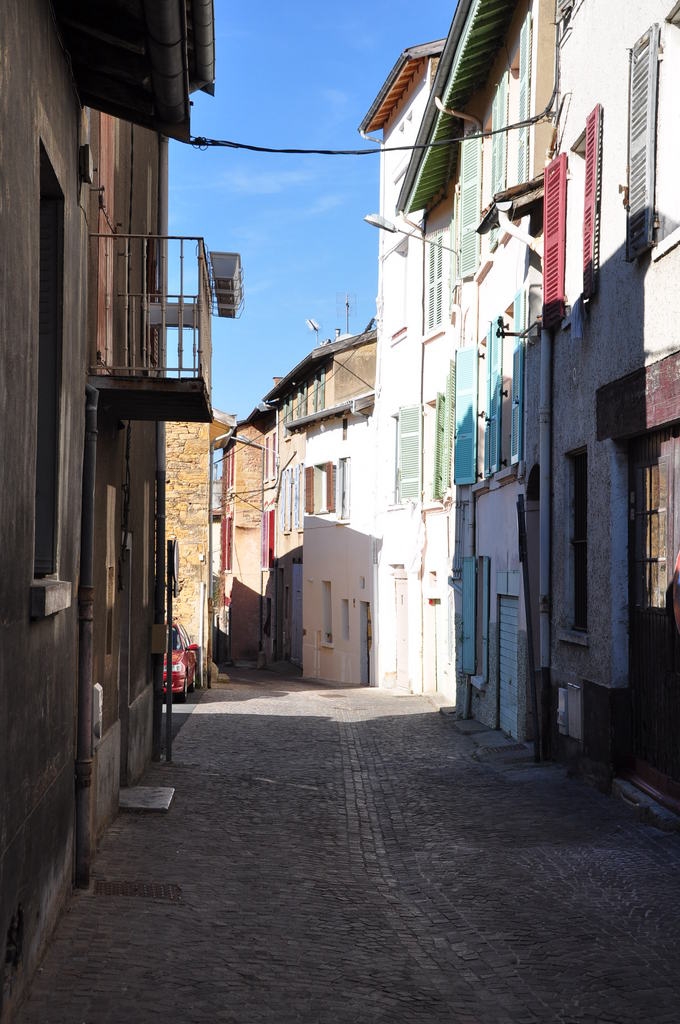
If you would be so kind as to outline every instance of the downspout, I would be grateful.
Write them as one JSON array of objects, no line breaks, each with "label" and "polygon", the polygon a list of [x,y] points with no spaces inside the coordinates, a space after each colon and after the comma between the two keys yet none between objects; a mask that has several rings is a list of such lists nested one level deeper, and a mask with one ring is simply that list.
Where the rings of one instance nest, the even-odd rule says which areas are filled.
[{"label": "downspout", "polygon": [[551,520],[551,392],[553,339],[551,330],[543,328],[541,332],[539,412],[540,517],[539,522],[539,544],[540,548],[539,571],[539,638],[541,683],[542,760],[549,760],[551,745],[551,711],[550,592]]},{"label": "downspout", "polygon": [[90,880],[92,793],[93,633],[94,601],[94,536],[98,390],[90,385],[86,385],[85,445],[84,449],[81,518],[81,544],[78,600],[79,640],[76,776],[76,804],[75,859],[76,885],[86,889]]},{"label": "downspout", "polygon": [[[165,581],[166,509],[166,426],[164,421],[156,421],[156,501],[155,534],[156,553],[154,599],[154,623],[161,628],[165,623]],[[158,226],[161,238],[162,268],[162,282],[163,295],[167,293],[167,244],[165,240],[168,228],[168,138],[159,134]],[[161,750],[163,687],[163,653],[153,653],[153,673],[152,759],[160,762]],[[166,336],[161,337],[162,365],[166,363]]]}]

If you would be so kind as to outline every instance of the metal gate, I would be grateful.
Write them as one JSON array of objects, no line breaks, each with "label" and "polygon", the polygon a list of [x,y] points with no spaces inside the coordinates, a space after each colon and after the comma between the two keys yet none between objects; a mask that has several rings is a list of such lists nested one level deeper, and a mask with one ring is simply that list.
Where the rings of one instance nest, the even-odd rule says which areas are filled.
[{"label": "metal gate", "polygon": [[672,578],[680,544],[680,504],[676,499],[680,486],[680,440],[668,429],[633,440],[629,450],[629,462],[631,503],[629,548],[630,556],[630,678],[632,725],[632,752],[636,768],[641,771],[651,768],[659,777],[657,781],[663,783],[662,779],[680,781],[680,637],[674,621],[672,602]]},{"label": "metal gate", "polygon": [[501,730],[516,738],[518,734],[517,726],[518,710],[517,634],[518,614],[518,601],[516,597],[499,596],[499,724]]}]

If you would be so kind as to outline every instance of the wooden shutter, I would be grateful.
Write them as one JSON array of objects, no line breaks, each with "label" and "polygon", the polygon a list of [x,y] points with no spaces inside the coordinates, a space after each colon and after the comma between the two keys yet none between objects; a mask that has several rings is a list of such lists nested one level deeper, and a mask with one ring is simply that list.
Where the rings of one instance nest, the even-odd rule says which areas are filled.
[{"label": "wooden shutter", "polygon": [[398,427],[399,455],[398,496],[400,502],[410,499],[418,500],[420,496],[420,470],[421,442],[420,437],[421,413],[419,405],[400,409]]},{"label": "wooden shutter", "polygon": [[294,469],[293,503],[293,524],[295,528],[298,528],[300,524],[300,466],[296,465]]},{"label": "wooden shutter", "polygon": [[[493,195],[503,190],[507,182],[507,134],[505,130],[492,134],[492,156],[491,189]],[[494,130],[506,127],[508,118],[508,84],[507,73],[504,73],[497,87],[492,106],[492,126]],[[495,247],[498,237],[498,228],[493,228],[490,234],[490,246]]]},{"label": "wooden shutter", "polygon": [[632,260],[651,247],[653,240],[654,218],[656,120],[659,26],[654,23],[634,45],[630,60],[629,137],[628,220],[627,243],[627,259]]},{"label": "wooden shutter", "polygon": [[[512,382],[511,433],[510,443],[511,465],[519,462],[523,456],[523,405],[524,383],[524,358],[525,338],[516,336],[514,340]],[[514,330],[517,336],[526,329],[526,296],[523,291],[516,295],[514,302]]]},{"label": "wooden shutter", "polygon": [[480,213],[481,163],[481,139],[474,138],[461,142],[461,164],[460,181],[461,189],[460,222],[461,235],[460,242],[460,278],[469,278],[476,272],[479,259],[479,251],[480,237],[476,229],[479,225]]},{"label": "wooden shutter", "polygon": [[586,125],[585,156],[584,222],[583,227],[583,299],[592,298],[597,288],[597,277],[599,266],[599,226],[600,212],[602,133],[602,107],[598,104],[587,118]]},{"label": "wooden shutter", "polygon": [[477,395],[478,355],[476,347],[457,350],[456,355],[455,384],[455,428],[454,451],[454,483],[459,484],[474,484],[476,480],[477,436]]},{"label": "wooden shutter", "polygon": [[544,249],[543,272],[543,327],[550,328],[559,323],[565,313],[565,290],[564,286],[565,268],[567,155],[563,152],[549,164],[544,173]]},{"label": "wooden shutter", "polygon": [[[532,48],[531,11],[524,20],[520,34],[519,77],[519,105],[518,118],[520,122],[528,119],[530,115],[531,103],[531,68]],[[530,129],[528,125],[518,130],[518,151],[517,182],[522,183],[528,180],[530,175]]]},{"label": "wooden shutter", "polygon": [[228,517],[223,514],[221,521],[221,570],[225,571],[228,567]]},{"label": "wooden shutter", "polygon": [[438,393],[436,397],[435,424],[433,481],[432,496],[434,500],[441,500],[444,492],[443,472],[445,441],[446,396],[442,393]]},{"label": "wooden shutter", "polygon": [[461,660],[463,673],[474,674],[476,670],[476,620],[477,586],[476,560],[473,556],[463,558],[462,573],[462,656]]},{"label": "wooden shutter", "polygon": [[455,430],[455,363],[452,359],[450,363],[450,369],[447,379],[446,391],[444,453],[442,471],[442,485],[444,492],[451,486],[451,466],[453,450],[453,441]]},{"label": "wooden shutter", "polygon": [[273,567],[275,558],[275,509],[273,508],[266,513],[267,517],[267,559],[266,566],[269,568]]},{"label": "wooden shutter", "polygon": [[305,485],[305,513],[310,515],[314,513],[314,467],[310,466],[311,467],[305,467],[304,477]]},{"label": "wooden shutter", "polygon": [[329,462],[325,464],[326,482],[326,507],[328,512],[335,512],[336,506],[336,468],[334,462]]},{"label": "wooden shutter", "polygon": [[487,337],[487,350],[486,354],[487,368],[487,410],[485,430],[485,476],[489,476],[500,470],[501,448],[502,391],[503,381],[502,359],[503,351],[503,339],[497,336],[497,328],[495,320],[491,325]]},{"label": "wooden shutter", "polygon": [[428,250],[427,255],[428,281],[427,290],[427,311],[426,326],[428,331],[432,331],[441,324],[443,315],[443,264],[442,231],[429,236],[426,240]]}]

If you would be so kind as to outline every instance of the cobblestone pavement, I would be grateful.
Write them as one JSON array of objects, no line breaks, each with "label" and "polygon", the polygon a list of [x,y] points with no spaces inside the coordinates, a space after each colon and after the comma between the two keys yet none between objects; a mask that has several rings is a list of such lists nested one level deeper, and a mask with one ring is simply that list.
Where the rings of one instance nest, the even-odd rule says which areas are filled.
[{"label": "cobblestone pavement", "polygon": [[560,767],[534,765],[529,752],[510,742],[497,748],[498,733],[466,735],[453,715],[440,714],[425,697],[316,686],[264,672],[240,672],[203,695],[175,741],[173,764],[152,765],[143,783],[177,787],[168,814],[120,814],[101,842],[89,891],[74,894],[17,1024],[144,1024],[155,1021],[245,1024],[546,1024],[676,1024],[680,1019],[680,837],[636,822],[625,805],[567,777]]}]

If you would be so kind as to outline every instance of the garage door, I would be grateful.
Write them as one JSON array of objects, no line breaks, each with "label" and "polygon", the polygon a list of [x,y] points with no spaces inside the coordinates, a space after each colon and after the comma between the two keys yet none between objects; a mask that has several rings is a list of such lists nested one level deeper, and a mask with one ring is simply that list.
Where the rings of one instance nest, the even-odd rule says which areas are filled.
[{"label": "garage door", "polygon": [[499,602],[500,633],[499,638],[500,649],[499,654],[500,724],[501,730],[516,738],[518,734],[517,726],[518,710],[517,653],[518,598],[501,595]]}]

